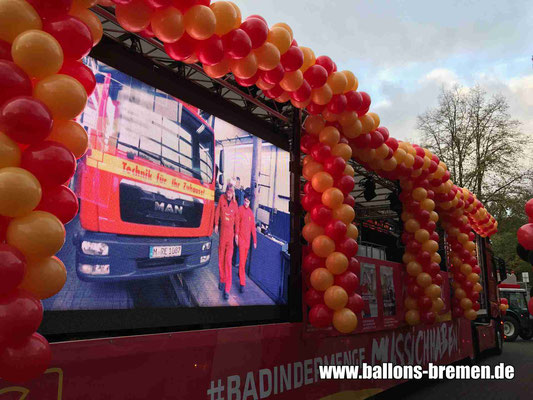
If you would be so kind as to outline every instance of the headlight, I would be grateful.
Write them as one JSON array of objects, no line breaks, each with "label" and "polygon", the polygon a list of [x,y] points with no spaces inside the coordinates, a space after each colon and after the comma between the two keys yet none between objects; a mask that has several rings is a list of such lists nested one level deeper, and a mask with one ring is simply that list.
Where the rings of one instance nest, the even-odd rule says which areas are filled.
[{"label": "headlight", "polygon": [[107,256],[109,252],[109,248],[107,244],[99,242],[96,242],[82,241],[81,246],[82,252],[87,255]]},{"label": "headlight", "polygon": [[210,255],[205,255],[207,256],[201,256],[200,261],[200,263],[204,263],[209,261],[210,257]]},{"label": "headlight", "polygon": [[211,247],[211,242],[207,242],[203,244],[202,247],[202,251],[209,250]]},{"label": "headlight", "polygon": [[109,275],[110,271],[110,266],[109,264],[101,265],[91,265],[83,264],[79,266],[79,268],[80,272],[86,275]]}]

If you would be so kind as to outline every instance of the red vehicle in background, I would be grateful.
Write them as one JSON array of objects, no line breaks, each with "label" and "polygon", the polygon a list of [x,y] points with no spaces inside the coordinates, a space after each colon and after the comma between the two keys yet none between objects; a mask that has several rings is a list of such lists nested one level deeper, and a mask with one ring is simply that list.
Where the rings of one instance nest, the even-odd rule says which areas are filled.
[{"label": "red vehicle in background", "polygon": [[94,59],[88,58],[86,63],[94,69],[98,82],[96,90],[89,100],[88,107],[79,119],[89,133],[91,150],[78,167],[75,188],[80,200],[80,231],[75,234],[76,270],[80,279],[88,281],[112,281],[169,275],[207,265],[211,257],[211,235],[213,230],[215,177],[214,152],[215,141],[212,127],[200,115],[200,110],[152,88]]}]

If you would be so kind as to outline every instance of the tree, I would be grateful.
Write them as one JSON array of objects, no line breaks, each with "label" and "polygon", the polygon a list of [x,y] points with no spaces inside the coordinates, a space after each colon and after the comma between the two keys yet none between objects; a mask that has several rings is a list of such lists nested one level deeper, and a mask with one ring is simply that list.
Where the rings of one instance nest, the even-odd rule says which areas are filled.
[{"label": "tree", "polygon": [[527,219],[523,208],[526,201],[533,196],[532,162],[526,158],[526,137],[520,130],[520,122],[511,118],[507,101],[502,95],[488,96],[486,92],[478,86],[468,89],[458,86],[449,89],[442,88],[437,107],[429,110],[418,117],[418,128],[422,133],[424,145],[435,153],[448,167],[453,182],[472,191],[499,222],[498,233],[493,238],[493,249],[496,254],[505,260],[508,268],[518,270],[531,270],[531,266],[520,260],[516,254],[516,231]]}]

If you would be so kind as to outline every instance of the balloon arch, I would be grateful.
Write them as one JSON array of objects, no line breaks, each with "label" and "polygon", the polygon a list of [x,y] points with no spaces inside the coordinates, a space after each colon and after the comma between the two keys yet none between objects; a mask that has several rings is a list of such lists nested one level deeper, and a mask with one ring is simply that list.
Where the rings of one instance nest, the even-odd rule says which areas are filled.
[{"label": "balloon arch", "polygon": [[351,333],[356,327],[363,300],[355,293],[358,283],[359,266],[356,258],[358,230],[354,224],[354,169],[346,162],[352,159],[383,177],[400,182],[405,233],[401,237],[407,249],[403,257],[407,273],[406,321],[411,325],[436,322],[444,305],[440,297],[443,278],[439,273],[438,235],[436,231],[438,219],[446,232],[450,249],[454,292],[453,316],[475,319],[480,289],[473,230],[484,238],[496,232],[497,223],[473,194],[453,184],[445,164],[427,149],[391,138],[376,113],[369,112],[371,99],[367,93],[358,91],[358,80],[351,71],[337,71],[337,65],[327,56],[316,57],[310,48],[299,46],[288,24],[278,23],[269,27],[264,18],[254,15],[242,20],[239,8],[233,2],[201,0],[0,0],[0,377],[17,383],[37,376],[47,368],[51,358],[50,346],[36,331],[44,315],[41,300],[59,292],[66,280],[66,268],[54,255],[63,245],[65,233],[64,225],[77,214],[77,198],[65,185],[73,175],[77,159],[87,151],[88,138],[83,128],[73,120],[83,109],[96,84],[94,74],[80,62],[101,39],[103,32],[101,21],[89,8],[98,5],[114,9],[117,20],[125,30],[161,40],[170,58],[187,63],[201,63],[207,76],[218,79],[231,72],[241,86],[258,86],[267,98],[307,111],[300,148],[306,155],[303,161],[303,176],[307,181],[301,202],[307,212],[302,234],[308,242],[302,268],[310,283],[305,299],[310,308],[308,321],[318,327],[334,326],[341,333]]}]

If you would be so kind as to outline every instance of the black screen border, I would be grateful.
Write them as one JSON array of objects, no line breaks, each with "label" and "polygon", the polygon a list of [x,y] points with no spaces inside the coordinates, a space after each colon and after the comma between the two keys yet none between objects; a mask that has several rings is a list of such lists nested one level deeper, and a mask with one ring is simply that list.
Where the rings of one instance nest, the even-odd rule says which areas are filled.
[{"label": "black screen border", "polygon": [[155,88],[182,100],[250,133],[290,153],[291,199],[289,205],[289,211],[291,215],[291,240],[289,244],[290,264],[288,303],[284,305],[203,307],[187,308],[160,308],[116,310],[84,310],[46,311],[39,332],[52,342],[160,333],[264,324],[302,321],[302,283],[300,271],[301,260],[300,221],[302,210],[299,200],[301,171],[300,162],[300,138],[301,113],[296,109],[292,119],[292,132],[276,133],[269,124],[213,92],[167,69],[155,64],[148,58],[127,48],[122,44],[108,37],[104,36],[99,44],[91,50],[90,56]]}]

